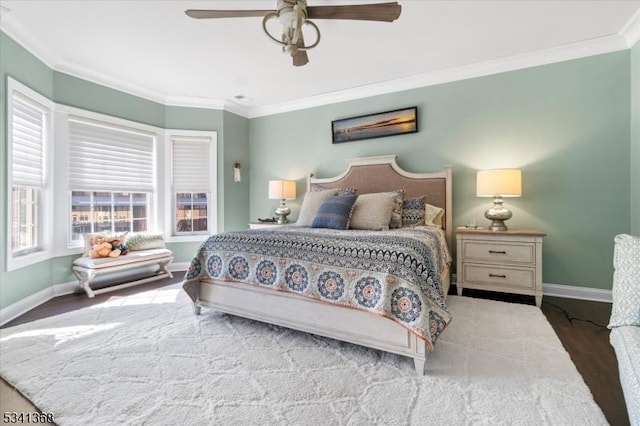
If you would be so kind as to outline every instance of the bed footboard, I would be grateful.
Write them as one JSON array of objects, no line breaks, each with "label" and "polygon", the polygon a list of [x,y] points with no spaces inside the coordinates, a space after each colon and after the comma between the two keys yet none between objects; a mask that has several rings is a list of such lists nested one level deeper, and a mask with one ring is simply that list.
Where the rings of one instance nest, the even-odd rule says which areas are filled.
[{"label": "bed footboard", "polygon": [[390,319],[368,312],[325,303],[291,293],[271,290],[238,282],[204,280],[199,282],[198,297],[195,303],[195,315],[199,314],[202,306],[208,307],[227,313],[314,334],[360,345],[413,358],[416,371],[420,376],[424,374],[427,355],[427,342]]}]

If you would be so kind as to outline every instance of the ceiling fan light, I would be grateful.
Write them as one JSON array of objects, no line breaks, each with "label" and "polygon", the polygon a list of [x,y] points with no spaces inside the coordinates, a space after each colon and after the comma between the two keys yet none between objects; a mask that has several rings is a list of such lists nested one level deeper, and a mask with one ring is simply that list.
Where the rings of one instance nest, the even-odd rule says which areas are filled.
[{"label": "ceiling fan light", "polygon": [[292,8],[286,8],[286,10],[279,11],[278,16],[278,21],[286,28],[296,28],[299,17],[299,14]]}]

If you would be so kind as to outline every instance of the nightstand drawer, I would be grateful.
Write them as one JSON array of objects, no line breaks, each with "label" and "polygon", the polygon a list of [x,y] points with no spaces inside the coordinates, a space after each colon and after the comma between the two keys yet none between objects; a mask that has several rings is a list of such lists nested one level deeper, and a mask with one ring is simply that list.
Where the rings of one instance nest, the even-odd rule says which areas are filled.
[{"label": "nightstand drawer", "polygon": [[498,243],[475,241],[464,241],[463,252],[464,261],[503,263],[511,263],[528,264],[533,265],[535,262],[535,245],[532,243],[510,243],[502,242]]},{"label": "nightstand drawer", "polygon": [[534,269],[524,268],[504,268],[471,264],[464,264],[464,278],[465,282],[473,283],[526,288],[535,288],[535,276]]}]

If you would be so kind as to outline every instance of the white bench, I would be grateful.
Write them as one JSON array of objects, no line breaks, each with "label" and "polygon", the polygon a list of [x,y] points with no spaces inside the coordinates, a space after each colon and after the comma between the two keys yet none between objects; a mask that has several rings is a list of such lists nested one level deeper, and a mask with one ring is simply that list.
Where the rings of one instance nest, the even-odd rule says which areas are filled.
[{"label": "white bench", "polygon": [[[78,277],[80,286],[87,294],[89,298],[93,298],[97,294],[113,291],[165,278],[173,278],[172,274],[168,269],[168,265],[173,261],[173,256],[170,250],[162,248],[130,251],[125,255],[113,258],[109,257],[92,259],[92,258],[85,256],[76,259],[73,263],[73,272]],[[152,276],[134,280],[94,290],[89,286],[95,277],[102,274],[122,271],[156,264],[158,268]]]}]

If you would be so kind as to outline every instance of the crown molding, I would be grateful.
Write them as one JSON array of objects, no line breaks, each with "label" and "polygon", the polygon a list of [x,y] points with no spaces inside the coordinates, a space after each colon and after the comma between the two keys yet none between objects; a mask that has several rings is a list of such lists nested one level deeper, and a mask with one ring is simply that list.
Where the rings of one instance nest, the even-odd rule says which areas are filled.
[{"label": "crown molding", "polygon": [[619,34],[627,40],[628,46],[630,48],[634,46],[640,39],[640,9],[638,9],[635,14],[634,14],[620,31]]},{"label": "crown molding", "polygon": [[19,21],[15,19],[11,12],[4,11],[0,17],[0,30],[9,36],[35,57],[41,61],[51,69],[56,69],[56,66],[63,61],[54,51],[50,49],[43,43],[31,35],[31,34]]},{"label": "crown molding", "polygon": [[169,106],[184,107],[196,108],[213,109],[225,109],[225,101],[217,99],[197,97],[179,96],[175,96],[169,95],[164,97],[162,103]]},{"label": "crown molding", "polygon": [[618,34],[579,42],[543,50],[455,68],[431,72],[389,81],[375,83],[304,98],[263,106],[245,106],[228,100],[170,95],[158,92],[66,61],[31,35],[25,27],[12,17],[10,13],[3,13],[0,19],[0,29],[53,70],[64,73],[104,86],[165,105],[185,107],[225,110],[246,118],[252,118],[288,112],[402,91],[517,70],[607,53],[628,49],[640,39],[640,9],[625,25]]},{"label": "crown molding", "polygon": [[419,88],[517,70],[607,53],[628,49],[627,41],[622,35],[614,35],[570,44],[543,50],[480,63],[387,81],[282,103],[251,108],[249,118],[271,115],[324,105]]},{"label": "crown molding", "polygon": [[108,75],[65,60],[34,37],[18,20],[14,19],[10,12],[3,12],[0,18],[0,30],[12,38],[26,50],[53,70],[119,91],[165,105],[198,108],[228,110],[240,115],[247,116],[247,109],[238,105],[233,105],[228,108],[226,107],[227,101],[217,99],[167,95]]}]

